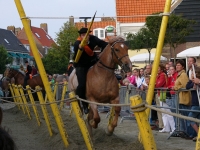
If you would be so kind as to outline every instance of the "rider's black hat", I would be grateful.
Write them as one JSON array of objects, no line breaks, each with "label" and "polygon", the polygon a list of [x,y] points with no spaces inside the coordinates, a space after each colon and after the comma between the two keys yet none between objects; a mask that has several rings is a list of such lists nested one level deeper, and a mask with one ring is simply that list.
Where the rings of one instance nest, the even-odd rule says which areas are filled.
[{"label": "rider's black hat", "polygon": [[[88,30],[89,29],[84,27],[82,28],[77,32],[80,34],[87,33]],[[93,31],[88,31],[91,32]]]}]

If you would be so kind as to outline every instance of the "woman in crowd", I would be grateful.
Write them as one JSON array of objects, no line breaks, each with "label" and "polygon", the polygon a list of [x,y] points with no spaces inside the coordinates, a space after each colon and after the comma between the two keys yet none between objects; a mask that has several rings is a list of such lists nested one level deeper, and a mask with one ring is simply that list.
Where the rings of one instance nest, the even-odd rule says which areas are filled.
[{"label": "woman in crowd", "polygon": [[[183,60],[178,60],[176,63],[176,71],[178,72],[177,79],[176,79],[174,87],[172,89],[176,90],[180,90],[182,88],[186,88],[186,84],[187,84],[189,80],[187,75],[184,69],[185,64]],[[182,91],[180,92],[179,93],[179,109],[190,109],[191,99],[191,95],[190,91]],[[182,133],[187,133],[187,125],[186,120],[180,119],[180,130],[184,132]],[[186,111],[180,111],[181,114],[185,116],[188,116],[188,112]]]}]

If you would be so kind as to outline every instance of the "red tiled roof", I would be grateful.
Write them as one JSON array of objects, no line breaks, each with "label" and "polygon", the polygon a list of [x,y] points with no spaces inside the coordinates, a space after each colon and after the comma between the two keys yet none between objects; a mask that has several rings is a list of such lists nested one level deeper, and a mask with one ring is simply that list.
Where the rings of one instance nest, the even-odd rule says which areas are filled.
[{"label": "red tiled roof", "polygon": [[[105,27],[110,25],[116,27],[116,21],[95,21],[97,22],[93,22],[93,24],[91,28],[91,30],[98,28],[105,28]],[[80,29],[80,28],[85,27],[85,23],[83,22],[76,22],[75,25],[77,27]],[[87,27],[91,26],[90,25],[90,22],[87,22]]]},{"label": "red tiled roof", "polygon": [[[22,44],[27,45],[31,46],[30,45],[29,42],[29,41],[24,39],[19,39]],[[30,47],[30,51],[29,55],[32,56],[33,56],[32,50],[31,47]],[[43,58],[43,55],[39,52],[41,58]]]},{"label": "red tiled roof", "polygon": [[[31,27],[32,32],[37,39],[39,40],[43,47],[44,46],[51,47],[53,43],[54,45],[55,43],[52,38],[47,34],[49,33],[44,32],[46,31],[41,28],[33,27]],[[39,37],[37,35],[38,33]]]},{"label": "red tiled roof", "polygon": [[[116,0],[116,12],[117,16],[126,16],[143,15],[149,15],[153,13],[162,12],[163,12],[166,0]],[[117,22],[118,21],[122,23],[130,23],[145,22],[145,18],[147,17],[135,17],[129,18],[124,17],[122,18],[117,18]]]}]

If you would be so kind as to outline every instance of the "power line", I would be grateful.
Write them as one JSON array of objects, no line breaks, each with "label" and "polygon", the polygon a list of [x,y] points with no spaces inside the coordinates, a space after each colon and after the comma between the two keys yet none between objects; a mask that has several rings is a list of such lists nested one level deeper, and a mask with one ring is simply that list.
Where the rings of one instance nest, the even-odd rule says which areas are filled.
[{"label": "power line", "polygon": [[[144,15],[140,15],[126,16],[112,16],[104,17],[106,16],[100,17],[94,17],[97,18],[136,18],[141,17],[156,16],[168,16],[171,14],[169,13],[159,13],[161,14],[147,15],[149,14]],[[72,19],[70,18],[78,19],[82,19],[82,17],[72,17],[74,16],[66,17],[27,17],[29,16],[22,18],[21,19],[29,18],[27,19]]]}]

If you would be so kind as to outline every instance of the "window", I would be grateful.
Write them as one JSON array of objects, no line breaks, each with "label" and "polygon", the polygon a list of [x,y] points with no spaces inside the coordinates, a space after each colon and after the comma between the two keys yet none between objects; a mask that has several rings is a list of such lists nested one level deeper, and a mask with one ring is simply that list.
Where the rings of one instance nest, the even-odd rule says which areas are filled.
[{"label": "window", "polygon": [[50,40],[51,39],[49,35],[46,35],[46,37]]},{"label": "window", "polygon": [[94,30],[94,35],[98,37],[98,30]]},{"label": "window", "polygon": [[40,38],[40,35],[37,33],[34,34],[39,38]]},{"label": "window", "polygon": [[100,38],[104,38],[104,30],[100,30]]},{"label": "window", "polygon": [[24,46],[28,51],[29,53],[30,51],[30,46],[28,45],[24,45]]},{"label": "window", "polygon": [[8,40],[6,39],[3,40],[8,44],[9,44]]},{"label": "window", "polygon": [[48,54],[48,47],[45,47],[45,54]]},{"label": "window", "polygon": [[94,29],[93,32],[94,35],[101,39],[104,39],[105,37],[105,29],[101,28],[96,28],[98,29]]}]

